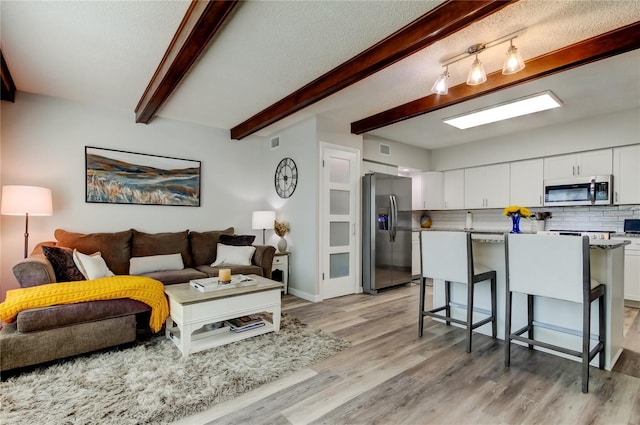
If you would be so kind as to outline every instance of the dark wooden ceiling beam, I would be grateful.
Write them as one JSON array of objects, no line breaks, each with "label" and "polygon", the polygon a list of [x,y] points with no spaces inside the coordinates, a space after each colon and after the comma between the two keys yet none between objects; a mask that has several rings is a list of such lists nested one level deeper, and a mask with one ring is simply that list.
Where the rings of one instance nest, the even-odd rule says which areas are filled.
[{"label": "dark wooden ceiling beam", "polygon": [[210,1],[192,0],[191,4],[184,17],[165,54],[135,109],[137,123],[149,123],[157,111],[165,102],[206,48],[209,42],[218,31],[238,3],[237,1]]},{"label": "dark wooden ceiling beam", "polygon": [[532,59],[525,62],[525,69],[516,74],[508,75],[502,75],[501,70],[487,75],[487,82],[477,86],[470,86],[465,83],[460,84],[450,88],[447,95],[438,95],[432,94],[351,123],[351,133],[360,134],[473,99],[583,65],[640,48],[640,21],[627,26],[596,36]]},{"label": "dark wooden ceiling beam", "polygon": [[306,85],[231,129],[231,138],[242,139],[268,126],[371,75],[464,28],[469,25],[486,17],[512,3],[514,0],[487,0],[485,1],[448,1],[440,5],[408,25],[373,46]]},{"label": "dark wooden ceiling beam", "polygon": [[2,51],[0,49],[0,78],[1,82],[0,87],[0,99],[9,101],[14,103],[15,97],[16,87],[12,78],[10,72],[3,55]]}]

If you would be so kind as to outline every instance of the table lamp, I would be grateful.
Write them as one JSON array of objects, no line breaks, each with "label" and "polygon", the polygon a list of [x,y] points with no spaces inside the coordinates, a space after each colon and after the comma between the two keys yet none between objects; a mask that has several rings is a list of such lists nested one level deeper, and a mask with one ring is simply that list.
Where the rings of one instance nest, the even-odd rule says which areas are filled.
[{"label": "table lamp", "polygon": [[52,215],[52,193],[50,189],[41,187],[31,186],[9,185],[2,187],[2,196],[1,201],[0,214],[5,215],[25,215],[24,252],[24,259],[28,254],[28,225],[29,215],[36,216],[48,216]]},{"label": "table lamp", "polygon": [[263,246],[265,243],[265,230],[274,228],[275,215],[275,211],[254,211],[252,215],[252,229],[257,230],[262,229],[263,233]]}]

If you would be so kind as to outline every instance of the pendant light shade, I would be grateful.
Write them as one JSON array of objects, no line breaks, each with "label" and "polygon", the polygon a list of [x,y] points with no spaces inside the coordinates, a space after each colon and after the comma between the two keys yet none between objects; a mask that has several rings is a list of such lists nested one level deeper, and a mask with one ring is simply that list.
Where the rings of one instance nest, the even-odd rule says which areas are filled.
[{"label": "pendant light shade", "polygon": [[466,83],[468,85],[478,85],[487,81],[487,77],[482,64],[479,60],[476,53],[476,57],[472,65],[470,71],[469,71]]},{"label": "pendant light shade", "polygon": [[507,56],[503,65],[502,74],[505,75],[513,74],[518,72],[525,68],[524,62],[517,48],[513,45],[511,39],[511,43],[506,55]]},{"label": "pendant light shade", "polygon": [[441,95],[446,95],[448,92],[448,85],[447,81],[449,77],[448,65],[445,70],[438,78],[432,87],[430,92]]}]

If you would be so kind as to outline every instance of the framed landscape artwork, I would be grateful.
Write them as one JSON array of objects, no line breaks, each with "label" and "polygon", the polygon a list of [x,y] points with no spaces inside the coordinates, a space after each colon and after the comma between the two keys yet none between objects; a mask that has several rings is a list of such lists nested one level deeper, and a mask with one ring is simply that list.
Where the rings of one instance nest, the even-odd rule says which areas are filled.
[{"label": "framed landscape artwork", "polygon": [[197,161],[137,153],[93,147],[85,146],[86,193],[86,203],[105,203],[128,204],[186,206],[200,206],[200,178],[201,162]]}]

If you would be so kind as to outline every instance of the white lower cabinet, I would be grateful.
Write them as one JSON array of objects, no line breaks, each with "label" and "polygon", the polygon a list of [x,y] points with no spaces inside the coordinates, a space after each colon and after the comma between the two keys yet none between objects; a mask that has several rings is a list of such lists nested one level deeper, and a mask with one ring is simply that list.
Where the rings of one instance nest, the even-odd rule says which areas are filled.
[{"label": "white lower cabinet", "polygon": [[636,301],[640,302],[640,238],[635,238],[615,237],[611,239],[623,239],[630,240],[631,244],[624,247],[625,256],[624,261],[624,299],[627,300]]},{"label": "white lower cabinet", "polygon": [[421,263],[420,240],[420,232],[414,231],[412,234],[412,276],[421,276]]}]

